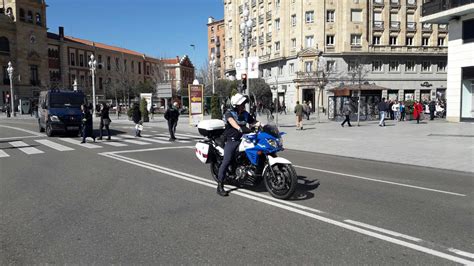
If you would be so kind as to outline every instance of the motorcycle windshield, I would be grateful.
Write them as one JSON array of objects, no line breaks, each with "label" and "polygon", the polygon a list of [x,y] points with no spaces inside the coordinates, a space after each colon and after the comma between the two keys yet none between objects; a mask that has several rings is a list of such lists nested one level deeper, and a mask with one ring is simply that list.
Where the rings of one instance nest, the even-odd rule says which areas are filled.
[{"label": "motorcycle windshield", "polygon": [[280,138],[279,131],[276,125],[272,124],[265,124],[267,125],[263,126],[262,132],[264,132],[276,138]]}]

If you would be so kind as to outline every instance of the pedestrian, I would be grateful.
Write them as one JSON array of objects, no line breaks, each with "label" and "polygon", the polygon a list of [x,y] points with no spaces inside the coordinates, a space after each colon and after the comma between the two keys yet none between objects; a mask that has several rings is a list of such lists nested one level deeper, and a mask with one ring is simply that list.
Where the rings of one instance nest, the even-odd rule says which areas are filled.
[{"label": "pedestrian", "polygon": [[303,106],[302,104],[303,110],[304,115],[306,115],[308,121],[310,118],[310,111],[308,105],[306,101],[303,101]]},{"label": "pedestrian", "polygon": [[8,105],[7,103],[6,108],[7,117],[11,117],[11,107],[9,103]]},{"label": "pedestrian", "polygon": [[82,106],[81,104],[82,118],[82,142],[80,143],[85,143],[87,137],[91,137],[95,143],[96,139],[93,130],[93,117],[87,106],[83,104]]},{"label": "pedestrian", "polygon": [[287,114],[285,101],[283,99],[281,107],[281,110],[280,115],[283,111],[285,114],[286,115]]},{"label": "pedestrian", "polygon": [[417,100],[416,100],[413,106],[413,117],[417,120],[417,124],[419,124],[420,119],[421,115],[423,112],[423,107],[421,103]]},{"label": "pedestrian", "polygon": [[101,106],[99,114],[100,118],[100,129],[99,140],[102,140],[103,134],[103,130],[104,126],[107,132],[107,140],[109,140],[111,139],[110,128],[109,128],[111,121],[109,114],[109,106],[105,103],[101,103]]},{"label": "pedestrian", "polygon": [[385,100],[385,98],[382,98],[382,101],[378,103],[379,117],[380,117],[379,126],[384,127],[385,127],[385,117],[386,113],[388,110],[388,105]]},{"label": "pedestrian", "polygon": [[117,118],[120,118],[121,111],[122,107],[119,103],[116,108],[117,108]]},{"label": "pedestrian", "polygon": [[429,104],[430,118],[430,120],[434,120],[436,108],[436,103],[433,99]]},{"label": "pedestrian", "polygon": [[299,130],[303,130],[303,117],[304,109],[303,105],[300,104],[298,100],[296,103],[296,105],[294,111],[296,115],[296,129]]},{"label": "pedestrian", "polygon": [[349,127],[353,127],[352,126],[350,122],[350,116],[352,112],[351,107],[349,103],[350,102],[346,100],[344,104],[343,109],[342,111],[345,116],[345,120],[342,122],[341,126],[344,127],[344,125],[347,121]]},{"label": "pedestrian", "polygon": [[394,110],[393,112],[392,108],[394,104],[394,101],[393,100],[389,100],[388,103],[388,108],[389,116],[390,120],[394,120]]},{"label": "pedestrian", "polygon": [[[313,111],[312,101],[311,103],[311,101],[308,101],[308,112],[310,115]],[[309,116],[308,114],[308,118],[309,120]]]},{"label": "pedestrian", "polygon": [[399,113],[400,105],[398,102],[398,100],[395,100],[391,108],[392,113],[393,111],[394,119],[391,120],[395,120],[399,121],[399,117],[400,117]]},{"label": "pedestrian", "polygon": [[176,129],[180,113],[179,112],[178,107],[178,103],[174,102],[172,106],[169,107],[166,111],[164,115],[164,117],[168,122],[168,126],[170,137],[169,141],[175,141],[176,139],[175,137]]},{"label": "pedestrian", "polygon": [[402,102],[400,102],[399,110],[400,114],[400,117],[399,121],[403,121],[405,120],[405,116],[406,110],[403,100]]},{"label": "pedestrian", "polygon": [[208,115],[209,113],[208,109],[208,105],[206,102],[204,105],[204,115]]},{"label": "pedestrian", "polygon": [[221,196],[228,196],[228,192],[224,190],[225,175],[229,165],[232,161],[236,150],[239,145],[243,133],[249,133],[252,131],[247,127],[247,123],[251,126],[259,126],[259,124],[245,109],[245,105],[248,101],[248,98],[237,92],[231,99],[232,109],[226,112],[224,116],[225,126],[223,135],[226,140],[224,148],[224,157],[218,171],[218,175],[217,194]]},{"label": "pedestrian", "polygon": [[143,128],[142,123],[142,116],[141,112],[137,103],[134,103],[132,111],[132,119],[135,124],[135,137],[141,137],[141,132]]},{"label": "pedestrian", "polygon": [[151,119],[154,119],[154,109],[153,104],[151,104],[150,109]]}]

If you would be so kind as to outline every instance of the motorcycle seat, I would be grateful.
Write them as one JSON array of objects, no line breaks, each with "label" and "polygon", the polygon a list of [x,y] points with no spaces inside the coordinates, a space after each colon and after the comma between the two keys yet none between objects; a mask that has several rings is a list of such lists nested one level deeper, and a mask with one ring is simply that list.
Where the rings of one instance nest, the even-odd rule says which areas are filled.
[{"label": "motorcycle seat", "polygon": [[215,141],[218,146],[222,148],[224,148],[225,144],[225,138],[224,136],[220,136],[220,137],[215,138]]}]

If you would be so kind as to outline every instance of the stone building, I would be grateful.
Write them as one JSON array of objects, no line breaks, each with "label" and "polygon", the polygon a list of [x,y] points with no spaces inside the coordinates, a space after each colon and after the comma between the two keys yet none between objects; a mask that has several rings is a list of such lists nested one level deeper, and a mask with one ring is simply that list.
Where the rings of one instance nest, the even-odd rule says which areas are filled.
[{"label": "stone building", "polygon": [[225,41],[224,20],[216,20],[212,17],[209,17],[207,26],[208,28],[208,61],[211,61],[211,56],[213,53],[216,61],[215,69],[216,79],[224,77],[225,73],[225,62],[224,58],[225,50]]},{"label": "stone building", "polygon": [[[329,90],[360,81],[365,84],[373,84],[382,90],[361,91],[366,101],[375,104],[382,97],[402,100],[409,99],[429,99],[437,96],[444,97],[446,88],[447,36],[447,28],[445,24],[420,23],[422,0],[417,0],[233,0],[224,0],[225,43],[226,47],[225,60],[226,73],[235,74],[234,64],[236,59],[244,57],[244,49],[239,26],[243,17],[243,9],[248,8],[253,24],[249,52],[249,56],[259,56],[260,74],[270,85],[279,88],[274,93],[274,98],[278,94],[281,103],[284,99],[287,107],[292,108],[297,100],[318,101],[322,111],[332,109],[337,116],[340,111],[342,98],[354,96],[356,92],[348,90],[336,96]],[[317,78],[308,78],[306,72],[324,72],[327,81],[318,98],[316,87],[322,86]],[[358,69],[365,73],[361,79],[355,78]]]}]

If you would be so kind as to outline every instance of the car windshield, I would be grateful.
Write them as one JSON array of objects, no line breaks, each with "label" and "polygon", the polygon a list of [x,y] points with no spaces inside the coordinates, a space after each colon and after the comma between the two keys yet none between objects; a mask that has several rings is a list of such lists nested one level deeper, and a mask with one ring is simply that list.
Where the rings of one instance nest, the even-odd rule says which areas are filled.
[{"label": "car windshield", "polygon": [[51,94],[50,99],[50,106],[53,108],[71,107],[76,108],[80,108],[80,107],[84,102],[84,96],[79,94],[71,94],[67,93],[69,94]]}]

